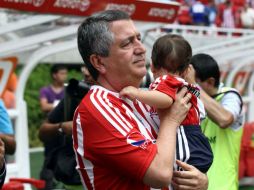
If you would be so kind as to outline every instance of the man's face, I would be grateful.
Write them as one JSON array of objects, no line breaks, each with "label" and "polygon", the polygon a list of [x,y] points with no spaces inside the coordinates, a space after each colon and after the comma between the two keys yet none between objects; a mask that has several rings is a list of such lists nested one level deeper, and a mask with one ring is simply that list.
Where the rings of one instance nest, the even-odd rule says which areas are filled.
[{"label": "man's face", "polygon": [[211,94],[213,89],[214,89],[213,85],[210,84],[209,79],[208,79],[204,81],[202,81],[198,78],[196,78],[196,81],[198,84],[207,94],[211,95],[213,94]]},{"label": "man's face", "polygon": [[114,41],[110,48],[110,52],[108,57],[101,57],[102,62],[105,66],[106,73],[105,71],[104,77],[107,81],[112,87],[116,91],[120,91],[124,87],[131,85],[137,87],[139,86],[142,79],[145,76],[146,72],[145,51],[146,52],[145,48],[141,42],[141,38],[140,34],[135,27],[131,20],[121,20],[112,22],[110,28],[114,35]]},{"label": "man's face", "polygon": [[67,77],[67,73],[68,73],[67,69],[62,69],[57,72],[58,73],[53,74],[53,77],[56,82],[57,80],[57,82],[62,84],[66,81]]}]

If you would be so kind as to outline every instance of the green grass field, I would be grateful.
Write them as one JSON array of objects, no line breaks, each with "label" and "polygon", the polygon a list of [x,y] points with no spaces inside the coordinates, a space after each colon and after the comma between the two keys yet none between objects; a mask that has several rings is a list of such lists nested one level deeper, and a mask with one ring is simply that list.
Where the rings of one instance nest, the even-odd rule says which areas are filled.
[{"label": "green grass field", "polygon": [[[39,152],[34,152],[30,153],[30,166],[31,178],[39,179],[40,173],[40,171],[42,167],[44,159],[44,156],[42,151],[37,151]],[[62,189],[62,185],[60,182],[58,185],[57,183],[57,188],[60,189]],[[33,190],[36,190],[34,187]]]},{"label": "green grass field", "polygon": [[43,162],[44,159],[43,152],[32,152],[34,153],[30,153],[30,160],[31,176],[32,178],[39,179],[39,175]]}]

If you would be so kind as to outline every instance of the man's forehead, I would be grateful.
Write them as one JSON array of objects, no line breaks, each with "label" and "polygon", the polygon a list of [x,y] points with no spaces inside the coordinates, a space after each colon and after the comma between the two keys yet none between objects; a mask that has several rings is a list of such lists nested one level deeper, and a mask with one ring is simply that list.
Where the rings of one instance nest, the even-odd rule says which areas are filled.
[{"label": "man's forehead", "polygon": [[129,34],[127,33],[134,34],[139,33],[132,20],[117,20],[119,21],[114,21],[110,23],[110,28],[113,33],[118,34]]}]

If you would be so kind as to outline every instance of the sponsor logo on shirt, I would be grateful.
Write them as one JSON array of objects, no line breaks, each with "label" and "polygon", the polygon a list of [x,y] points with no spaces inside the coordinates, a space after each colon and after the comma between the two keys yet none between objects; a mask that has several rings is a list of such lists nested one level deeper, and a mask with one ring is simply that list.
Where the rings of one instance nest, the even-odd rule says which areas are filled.
[{"label": "sponsor logo on shirt", "polygon": [[143,149],[147,149],[147,146],[150,142],[150,140],[146,139],[146,137],[144,136],[139,132],[136,131],[131,133],[127,136],[127,143],[133,146],[142,148]]}]

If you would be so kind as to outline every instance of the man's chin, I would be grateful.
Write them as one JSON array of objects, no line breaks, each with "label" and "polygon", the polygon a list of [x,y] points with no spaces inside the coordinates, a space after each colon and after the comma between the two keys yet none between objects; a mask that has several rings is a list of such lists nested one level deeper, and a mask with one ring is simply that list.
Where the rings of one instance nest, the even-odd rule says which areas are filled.
[{"label": "man's chin", "polygon": [[147,71],[145,67],[144,69],[140,69],[139,74],[139,75],[143,80],[143,77],[146,75]]}]

